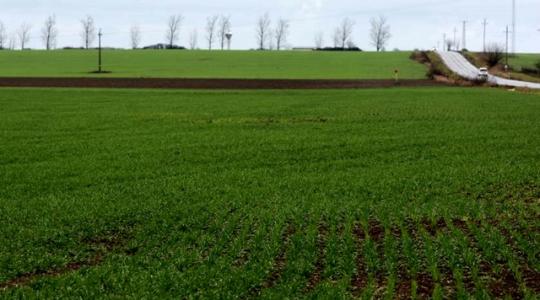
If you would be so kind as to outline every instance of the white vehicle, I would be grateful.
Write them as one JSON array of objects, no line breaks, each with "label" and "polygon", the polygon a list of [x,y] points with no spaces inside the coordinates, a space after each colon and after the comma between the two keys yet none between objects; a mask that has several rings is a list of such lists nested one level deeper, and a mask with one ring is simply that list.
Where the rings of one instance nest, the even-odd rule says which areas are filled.
[{"label": "white vehicle", "polygon": [[487,81],[489,77],[488,68],[484,67],[483,67],[478,70],[478,74],[477,76],[478,80],[485,81]]}]

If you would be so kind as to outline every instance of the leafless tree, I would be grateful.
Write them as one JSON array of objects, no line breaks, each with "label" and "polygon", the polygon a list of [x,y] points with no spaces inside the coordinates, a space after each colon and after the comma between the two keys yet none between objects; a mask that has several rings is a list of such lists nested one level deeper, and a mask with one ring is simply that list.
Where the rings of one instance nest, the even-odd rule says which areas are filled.
[{"label": "leafless tree", "polygon": [[265,49],[265,45],[269,39],[269,37],[271,33],[270,27],[271,23],[268,13],[267,13],[262,16],[261,16],[257,22],[256,34],[259,50],[263,50]]},{"label": "leafless tree", "polygon": [[340,34],[340,40],[339,38],[341,48],[345,48],[347,44],[351,39],[353,33],[354,25],[354,21],[348,18],[346,18],[342,21],[339,32]]},{"label": "leafless tree", "polygon": [[377,52],[382,51],[385,49],[388,42],[391,37],[390,28],[387,21],[386,17],[381,15],[377,18],[372,18],[370,21],[371,25],[370,34],[371,44],[375,47]]},{"label": "leafless tree", "polygon": [[450,51],[452,50],[454,46],[454,42],[452,40],[448,39],[444,41],[444,46],[446,49],[446,51]]},{"label": "leafless tree", "polygon": [[538,61],[534,64],[534,65],[538,72],[538,75],[540,75],[540,60]]},{"label": "leafless tree", "polygon": [[7,48],[8,45],[6,44],[8,43],[7,38],[8,40],[6,29],[3,23],[1,21],[0,23],[0,50],[3,49]]},{"label": "leafless tree", "polygon": [[197,29],[194,29],[191,33],[189,39],[189,46],[191,50],[193,50],[197,49],[198,45],[198,33]]},{"label": "leafless tree", "polygon": [[17,40],[16,34],[14,34],[12,33],[9,38],[8,45],[8,49],[11,50],[15,50],[16,46]]},{"label": "leafless tree", "polygon": [[140,43],[141,39],[141,31],[138,25],[133,25],[130,30],[130,35],[131,45],[132,49],[136,49],[139,48]]},{"label": "leafless tree", "polygon": [[491,43],[486,47],[486,51],[483,55],[485,60],[489,67],[493,67],[499,64],[504,57],[505,47],[502,45],[495,43]]},{"label": "leafless tree", "polygon": [[274,32],[274,36],[276,43],[276,49],[279,51],[282,47],[284,43],[286,43],[288,37],[290,24],[287,20],[283,19],[279,19],[278,22],[277,26]]},{"label": "leafless tree", "polygon": [[46,50],[50,50],[54,48],[56,45],[56,41],[58,33],[58,31],[56,27],[56,17],[53,15],[47,18],[42,29],[42,39],[45,46]]},{"label": "leafless tree", "polygon": [[324,33],[322,32],[318,32],[315,36],[314,38],[315,48],[319,49],[323,48],[324,44]]},{"label": "leafless tree", "polygon": [[341,30],[339,27],[335,29],[333,35],[333,42],[334,48],[336,48],[340,47],[341,43],[340,41],[341,35]]},{"label": "leafless tree", "polygon": [[345,18],[340,25],[340,26],[335,29],[333,38],[334,40],[334,47],[345,48],[351,39],[353,32],[354,27],[354,23],[351,19],[347,18]]},{"label": "leafless tree", "polygon": [[211,50],[215,41],[216,33],[216,27],[218,23],[219,18],[220,17],[216,15],[207,18],[206,31],[206,39],[208,43],[208,49]]},{"label": "leafless tree", "polygon": [[82,27],[81,36],[82,37],[85,49],[89,49],[92,45],[96,37],[96,29],[94,23],[94,19],[90,16],[86,16],[86,18],[82,19],[81,22]]},{"label": "leafless tree", "polygon": [[268,34],[268,39],[267,37],[268,43],[268,44],[266,48],[269,50],[274,50],[276,46],[275,47],[274,32],[272,31],[271,30]]},{"label": "leafless tree", "polygon": [[17,34],[21,48],[21,50],[24,50],[26,46],[30,39],[30,35],[31,27],[29,24],[25,23],[23,23],[19,28],[19,29],[17,32]]},{"label": "leafless tree", "polygon": [[181,24],[183,19],[184,18],[180,15],[173,15],[169,17],[169,19],[167,25],[166,38],[169,48],[172,48],[179,38]]},{"label": "leafless tree", "polygon": [[224,50],[227,42],[227,39],[226,34],[230,32],[231,28],[231,24],[230,17],[228,16],[221,16],[220,20],[219,21],[219,28],[218,33],[220,41],[221,50]]}]

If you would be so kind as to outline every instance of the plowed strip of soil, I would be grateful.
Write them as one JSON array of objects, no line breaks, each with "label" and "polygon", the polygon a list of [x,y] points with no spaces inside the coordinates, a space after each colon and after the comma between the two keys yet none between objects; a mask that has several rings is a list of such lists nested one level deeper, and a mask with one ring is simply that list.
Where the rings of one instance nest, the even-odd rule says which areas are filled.
[{"label": "plowed strip of soil", "polygon": [[353,277],[351,282],[352,288],[352,292],[354,296],[359,297],[361,293],[367,285],[368,281],[368,275],[366,271],[366,267],[363,255],[363,244],[365,239],[365,235],[364,231],[358,223],[354,228],[354,236],[356,244],[357,251],[356,258],[356,272]]},{"label": "plowed strip of soil", "polygon": [[101,254],[97,254],[85,261],[68,263],[67,265],[61,267],[27,273],[21,275],[11,280],[1,283],[0,284],[0,291],[8,289],[27,285],[36,280],[40,278],[47,277],[55,277],[63,275],[71,272],[75,272],[83,268],[96,266],[102,263],[104,258]]},{"label": "plowed strip of soil", "polygon": [[[501,271],[497,274],[489,263],[482,258],[480,265],[480,272],[482,277],[489,278],[490,280],[488,287],[492,296],[498,299],[502,299],[505,296],[509,296],[513,299],[522,299],[523,297],[522,291],[520,290],[519,283],[517,279],[506,264],[500,265]],[[453,223],[456,228],[460,229],[467,238],[471,247],[481,250],[483,250],[478,248],[478,242],[473,232],[469,228],[466,222],[457,220],[453,220]],[[481,226],[480,222],[475,222],[475,226]]]},{"label": "plowed strip of soil", "polygon": [[129,238],[127,233],[114,231],[105,236],[100,236],[90,239],[81,241],[93,248],[89,257],[83,260],[74,262],[70,262],[63,266],[42,270],[38,270],[31,272],[22,274],[17,277],[5,282],[0,282],[0,292],[3,290],[29,285],[34,281],[46,277],[55,277],[74,272],[84,268],[97,266],[103,263],[107,255],[113,252],[121,250],[124,255],[134,255],[137,250],[135,249],[124,249]]},{"label": "plowed strip of soil", "polygon": [[[384,240],[385,238],[385,229],[383,225],[379,221],[375,219],[371,219],[368,223],[368,232],[369,236],[376,244],[378,255],[382,262],[385,258],[384,252],[385,250]],[[376,286],[373,297],[375,299],[382,299],[387,288],[387,281],[386,274],[381,267],[376,271],[375,278],[375,282]]]},{"label": "plowed strip of soil", "polygon": [[292,236],[296,232],[296,228],[292,224],[288,224],[281,237],[281,241],[282,243],[278,253],[274,260],[271,272],[264,281],[260,284],[250,289],[248,293],[248,298],[254,298],[259,297],[263,289],[268,289],[274,287],[278,282],[285,268],[286,262],[287,257],[286,257],[291,241]]},{"label": "plowed strip of soil", "polygon": [[308,293],[314,290],[321,281],[322,280],[323,272],[325,267],[326,247],[327,239],[329,230],[327,224],[321,223],[318,228],[317,247],[317,258],[315,263],[315,267],[308,281],[308,283],[305,289],[305,292]]},{"label": "plowed strip of soil", "polygon": [[284,79],[280,80],[268,79],[200,79],[180,78],[176,79],[158,78],[74,78],[20,77],[2,77],[0,80],[0,87],[48,87],[71,88],[135,88],[168,89],[348,89],[371,88],[412,87],[447,86],[447,84],[430,80],[401,80],[397,83],[393,80],[290,80]]}]

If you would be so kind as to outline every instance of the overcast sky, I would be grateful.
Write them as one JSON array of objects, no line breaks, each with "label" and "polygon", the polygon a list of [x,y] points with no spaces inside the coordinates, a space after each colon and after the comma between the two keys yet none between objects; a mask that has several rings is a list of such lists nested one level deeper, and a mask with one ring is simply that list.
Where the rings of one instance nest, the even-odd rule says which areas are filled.
[{"label": "overcast sky", "polygon": [[[138,25],[142,31],[142,44],[151,44],[165,41],[165,22],[171,14],[181,14],[184,18],[179,45],[187,45],[189,34],[198,29],[199,46],[203,48],[205,35],[204,28],[207,16],[215,14],[229,15],[232,21],[233,41],[232,47],[236,49],[256,48],[255,24],[258,17],[268,11],[274,22],[280,17],[290,20],[291,28],[287,44],[297,47],[314,45],[314,37],[317,32],[324,32],[325,44],[331,45],[331,33],[345,16],[356,21],[353,40],[361,49],[374,50],[368,41],[369,18],[383,14],[388,18],[393,36],[387,49],[431,48],[442,42],[444,32],[453,40],[454,28],[458,30],[457,38],[461,39],[462,21],[468,20],[467,48],[477,50],[482,48],[482,19],[488,18],[487,41],[505,43],[504,27],[511,22],[511,0],[382,0],[376,1],[352,0],[143,0],[3,0],[0,9],[0,19],[6,26],[10,35],[24,22],[32,25],[32,37],[29,47],[41,48],[40,30],[45,18],[51,14],[56,14],[59,31],[58,46],[81,46],[80,29],[80,19],[87,15],[93,16],[98,27],[103,28],[105,45],[117,47],[129,47],[129,31],[131,26]],[[517,0],[517,51],[522,52],[540,52],[540,0]]]}]

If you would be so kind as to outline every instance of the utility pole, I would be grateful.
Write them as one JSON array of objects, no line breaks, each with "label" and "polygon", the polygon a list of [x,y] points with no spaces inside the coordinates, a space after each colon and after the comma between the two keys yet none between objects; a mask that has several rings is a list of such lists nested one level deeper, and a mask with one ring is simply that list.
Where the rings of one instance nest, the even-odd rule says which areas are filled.
[{"label": "utility pole", "polygon": [[98,38],[99,42],[98,43],[98,52],[99,50],[98,59],[98,73],[102,73],[102,34],[103,36],[102,31],[103,30],[99,29]]},{"label": "utility pole", "polygon": [[467,20],[463,21],[463,25],[462,42],[462,49],[467,49],[466,44],[467,40],[466,42],[466,27],[467,21],[465,21]]},{"label": "utility pole", "polygon": [[516,28],[516,0],[512,0],[512,6],[513,4],[512,11],[512,53],[515,54],[516,52],[516,33],[517,35]]},{"label": "utility pole", "polygon": [[446,32],[445,34],[444,32],[443,37],[443,45],[442,47],[443,51],[448,51],[447,44]]},{"label": "utility pole", "polygon": [[507,24],[505,33],[506,35],[506,50],[505,69],[506,71],[508,68],[508,63],[509,43],[509,28]]},{"label": "utility pole", "polygon": [[457,28],[454,28],[454,37],[453,41],[454,47],[455,50],[459,50],[457,48]]},{"label": "utility pole", "polygon": [[483,24],[482,22],[483,28],[483,51],[485,54],[486,50],[486,30],[488,23],[487,24],[487,19],[484,19]]}]

